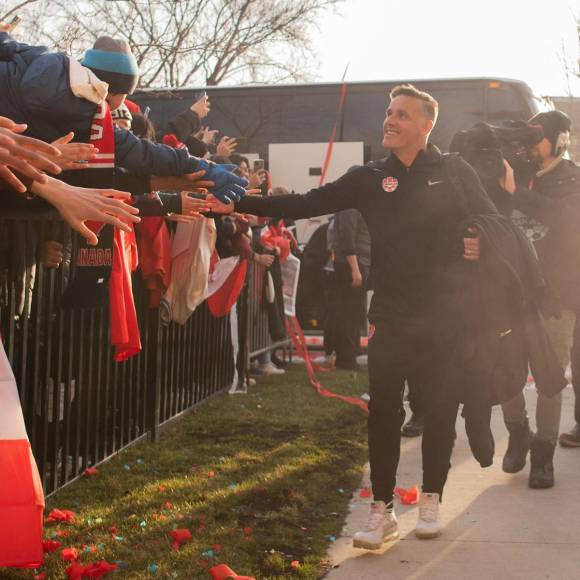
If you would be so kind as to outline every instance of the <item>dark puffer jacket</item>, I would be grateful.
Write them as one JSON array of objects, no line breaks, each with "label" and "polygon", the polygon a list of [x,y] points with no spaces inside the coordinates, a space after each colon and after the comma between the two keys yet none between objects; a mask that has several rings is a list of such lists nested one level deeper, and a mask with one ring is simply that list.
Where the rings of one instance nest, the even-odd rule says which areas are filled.
[{"label": "dark puffer jacket", "polygon": [[[0,33],[0,116],[5,116],[16,122],[29,124],[28,135],[50,142],[66,134],[71,130],[75,132],[75,140],[88,142],[92,120],[98,105],[76,96],[71,92],[69,76],[69,58],[61,53],[52,53],[44,46],[31,46],[16,42],[8,33]],[[116,165],[125,168],[138,175],[149,175],[168,176],[194,172],[198,165],[198,159],[189,155],[186,150],[178,150],[135,137],[130,131],[115,128],[115,145]]]}]

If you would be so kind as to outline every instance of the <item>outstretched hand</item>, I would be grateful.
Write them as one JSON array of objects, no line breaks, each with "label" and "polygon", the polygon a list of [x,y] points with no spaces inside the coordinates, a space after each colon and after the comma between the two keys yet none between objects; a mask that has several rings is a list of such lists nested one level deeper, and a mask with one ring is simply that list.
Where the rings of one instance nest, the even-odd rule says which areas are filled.
[{"label": "outstretched hand", "polygon": [[48,177],[48,182],[43,184],[35,182],[31,188],[36,194],[45,199],[54,206],[69,225],[87,239],[89,244],[94,245],[98,243],[97,235],[86,226],[85,221],[95,221],[110,224],[127,232],[131,231],[132,227],[131,223],[139,222],[138,209],[125,203],[131,200],[130,193],[109,189],[83,188],[70,185],[56,179]]},{"label": "outstretched hand", "polygon": [[185,190],[190,191],[197,189],[208,189],[214,186],[214,182],[206,179],[202,179],[205,175],[205,170],[201,170],[192,173],[179,176],[151,176],[150,183],[152,191],[181,191]]},{"label": "outstretched hand", "polygon": [[48,177],[43,173],[46,171],[58,175],[62,170],[53,160],[61,155],[60,151],[51,145],[39,140],[21,135],[28,127],[24,124],[18,124],[5,117],[0,117],[0,177],[11,187],[20,192],[26,192],[26,187],[15,173],[19,172],[24,176],[41,183],[46,183]]},{"label": "outstretched hand", "polygon": [[[206,202],[208,211],[219,214],[231,214],[235,212],[235,207],[233,203],[225,203],[212,194],[206,195]],[[262,191],[259,189],[248,189],[245,194],[252,195],[258,194]]]},{"label": "outstretched hand", "polygon": [[84,169],[88,167],[88,161],[94,159],[99,151],[94,145],[87,143],[73,143],[71,142],[74,137],[74,132],[70,132],[52,143],[62,154],[58,157],[51,157],[51,160],[58,165],[63,170],[71,170]]}]

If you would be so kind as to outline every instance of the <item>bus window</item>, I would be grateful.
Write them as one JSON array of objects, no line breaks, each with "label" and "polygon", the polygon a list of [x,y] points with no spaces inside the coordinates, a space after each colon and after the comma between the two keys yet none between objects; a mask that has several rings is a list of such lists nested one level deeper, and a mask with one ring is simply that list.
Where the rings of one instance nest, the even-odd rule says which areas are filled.
[{"label": "bus window", "polygon": [[490,81],[486,89],[486,121],[493,123],[509,120],[528,120],[538,109],[538,105],[535,99],[529,90],[525,85],[507,83],[500,81]]}]

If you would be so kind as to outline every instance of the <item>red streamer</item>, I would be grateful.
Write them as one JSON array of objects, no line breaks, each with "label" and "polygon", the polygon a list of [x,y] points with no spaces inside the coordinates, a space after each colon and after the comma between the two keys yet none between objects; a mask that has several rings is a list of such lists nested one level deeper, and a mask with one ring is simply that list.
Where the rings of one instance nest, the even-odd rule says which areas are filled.
[{"label": "red streamer", "polygon": [[343,75],[341,91],[338,108],[336,121],[331,134],[320,178],[319,187],[324,185],[327,173],[330,163],[333,151],[334,144],[336,139],[336,135],[343,111],[345,102],[347,89],[346,80],[345,81],[348,68],[348,66]]},{"label": "red streamer", "polygon": [[353,397],[340,395],[324,388],[316,378],[315,373],[315,366],[320,370],[330,370],[324,369],[313,363],[308,352],[304,335],[296,317],[288,316],[286,319],[286,327],[293,343],[294,347],[300,356],[304,359],[310,382],[317,392],[321,395],[327,398],[335,398],[352,405],[357,406],[368,413],[368,404],[358,397]]}]

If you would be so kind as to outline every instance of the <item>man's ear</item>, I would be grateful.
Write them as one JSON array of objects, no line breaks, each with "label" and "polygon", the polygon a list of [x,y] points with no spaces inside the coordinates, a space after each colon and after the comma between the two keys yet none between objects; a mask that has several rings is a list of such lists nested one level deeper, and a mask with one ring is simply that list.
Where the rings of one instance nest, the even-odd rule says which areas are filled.
[{"label": "man's ear", "polygon": [[435,124],[433,120],[428,118],[427,118],[426,122],[424,126],[423,132],[425,136],[429,135],[433,129]]}]

